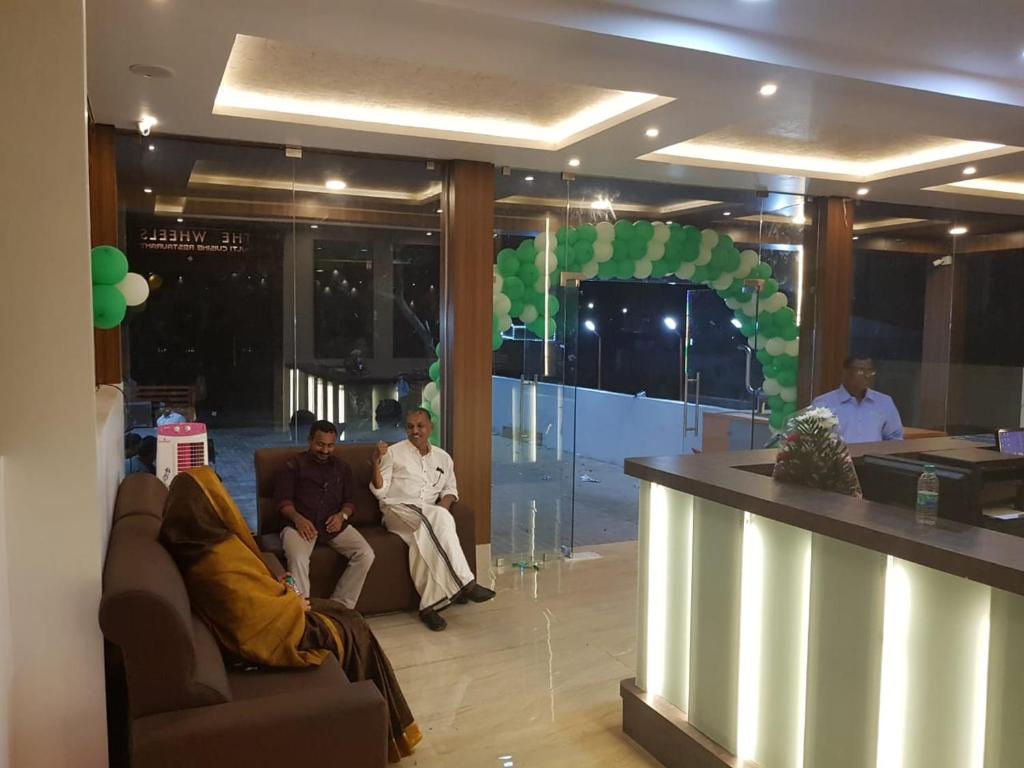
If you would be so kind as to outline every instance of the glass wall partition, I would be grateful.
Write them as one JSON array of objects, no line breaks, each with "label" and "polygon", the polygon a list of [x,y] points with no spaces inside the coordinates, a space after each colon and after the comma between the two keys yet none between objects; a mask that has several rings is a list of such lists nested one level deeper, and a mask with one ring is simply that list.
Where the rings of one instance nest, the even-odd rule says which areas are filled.
[{"label": "glass wall partition", "polygon": [[130,310],[124,324],[126,382],[128,386],[130,443],[153,436],[158,422],[184,418],[208,425],[212,462],[253,528],[257,524],[253,451],[263,447],[304,444],[313,419],[334,421],[341,441],[401,440],[402,409],[423,403],[440,410],[437,357],[440,281],[440,204],[443,167],[422,161],[367,157],[307,150],[291,158],[280,148],[122,134],[118,142],[118,182],[122,228],[121,243],[133,271],[146,275],[151,293],[144,305]]}]

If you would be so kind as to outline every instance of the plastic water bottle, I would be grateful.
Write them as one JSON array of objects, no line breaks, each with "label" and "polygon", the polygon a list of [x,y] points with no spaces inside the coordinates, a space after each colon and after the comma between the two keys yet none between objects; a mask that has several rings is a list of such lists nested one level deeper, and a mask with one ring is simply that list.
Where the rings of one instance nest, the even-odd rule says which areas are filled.
[{"label": "plastic water bottle", "polygon": [[935,525],[937,518],[939,495],[939,480],[936,474],[934,465],[926,464],[923,472],[920,476],[917,485],[916,509],[915,513],[916,523],[923,525]]}]

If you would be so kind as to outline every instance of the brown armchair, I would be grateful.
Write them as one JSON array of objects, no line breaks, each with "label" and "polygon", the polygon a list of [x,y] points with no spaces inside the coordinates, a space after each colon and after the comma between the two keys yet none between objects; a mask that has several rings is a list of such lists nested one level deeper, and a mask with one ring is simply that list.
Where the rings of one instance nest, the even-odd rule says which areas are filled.
[{"label": "brown armchair", "polygon": [[[373,444],[342,444],[336,446],[335,455],[350,465],[355,486],[355,511],[351,520],[373,549],[376,556],[355,609],[367,615],[418,608],[419,598],[409,574],[408,548],[401,539],[384,528],[377,500],[369,490]],[[261,549],[277,556],[282,564],[286,564],[279,532],[285,523],[277,509],[273,498],[275,477],[287,460],[306,448],[290,447],[257,450],[254,455],[258,500],[258,523],[257,540]],[[317,543],[310,560],[310,590],[313,597],[329,597],[346,564],[346,560],[327,546]],[[470,567],[475,572],[475,523],[472,509],[458,501],[451,509],[461,545]]]}]

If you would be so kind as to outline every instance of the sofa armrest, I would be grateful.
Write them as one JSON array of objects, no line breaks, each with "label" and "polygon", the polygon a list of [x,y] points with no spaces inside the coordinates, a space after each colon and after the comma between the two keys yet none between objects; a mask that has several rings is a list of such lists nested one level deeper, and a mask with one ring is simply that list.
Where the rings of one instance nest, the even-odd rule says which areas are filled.
[{"label": "sofa armrest", "polygon": [[385,702],[371,680],[357,683],[295,691],[271,696],[158,714],[137,719],[133,723],[132,768],[215,768],[231,765],[270,765],[333,764],[354,768],[383,768],[387,763],[387,714]]},{"label": "sofa armrest", "polygon": [[452,505],[451,512],[456,525],[456,529],[462,549],[471,570],[477,576],[475,529],[475,513],[471,506],[459,500]]},{"label": "sofa armrest", "polygon": [[261,551],[260,556],[274,577],[280,579],[284,576],[286,572],[285,568],[276,554],[266,551]]}]

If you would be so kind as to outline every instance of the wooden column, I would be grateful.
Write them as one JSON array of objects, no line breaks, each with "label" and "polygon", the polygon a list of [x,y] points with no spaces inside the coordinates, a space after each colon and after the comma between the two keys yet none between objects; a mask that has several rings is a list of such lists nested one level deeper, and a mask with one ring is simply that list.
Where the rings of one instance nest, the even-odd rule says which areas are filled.
[{"label": "wooden column", "polygon": [[[88,139],[89,157],[89,191],[91,234],[91,245],[118,245],[118,218],[115,145],[116,137],[114,125],[97,125],[90,122]],[[121,347],[121,328],[108,330],[94,329],[95,365],[95,383],[119,384],[123,381]]]},{"label": "wooden column", "polygon": [[840,384],[843,359],[848,355],[853,284],[853,253],[852,240],[854,209],[852,201],[841,198],[818,198],[806,206],[806,213],[812,224],[806,228],[804,242],[804,291],[800,335],[800,372],[798,386],[798,401],[801,406],[808,404],[814,396],[835,388]]},{"label": "wooden column", "polygon": [[957,415],[959,385],[964,346],[966,288],[966,268],[961,257],[954,257],[952,264],[929,267],[926,282],[918,421],[916,426],[945,431],[948,423],[957,424],[964,422]]},{"label": "wooden column", "polygon": [[495,180],[492,164],[467,161],[452,161],[449,165],[444,195],[445,249],[442,313],[442,372],[445,438],[455,463],[461,499],[475,511],[477,544],[490,542],[492,357],[491,342],[493,236]]}]

